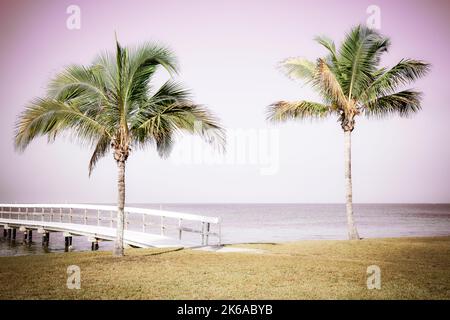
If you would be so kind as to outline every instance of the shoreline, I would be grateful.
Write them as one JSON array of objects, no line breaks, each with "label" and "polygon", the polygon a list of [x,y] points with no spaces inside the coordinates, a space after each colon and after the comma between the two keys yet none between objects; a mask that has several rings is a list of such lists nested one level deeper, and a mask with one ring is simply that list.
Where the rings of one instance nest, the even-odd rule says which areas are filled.
[{"label": "shoreline", "polygon": [[[292,245],[310,242],[344,242],[348,241],[352,242],[357,240],[339,239],[300,239],[298,240],[293,240],[274,242],[276,241],[260,241],[252,242],[230,243],[223,243],[221,246],[215,245],[192,247],[183,248],[183,250],[195,250],[213,252],[229,252],[226,250],[221,250],[228,248],[239,249],[237,248],[258,245]],[[89,250],[88,248],[80,249],[75,248],[73,251],[66,251],[62,248],[52,248],[47,252],[29,253],[14,255],[0,255],[0,258],[12,257],[45,256],[52,254],[64,254],[98,252],[110,252],[111,250],[113,241],[108,241],[109,245],[107,248],[102,247],[100,250],[96,251]],[[445,235],[427,236],[409,236],[387,237],[382,237],[366,238],[362,237],[359,241],[377,240],[399,240],[410,239],[412,240],[429,239],[450,238],[450,233]],[[134,248],[130,246],[126,246],[127,250],[154,250],[159,248]],[[180,247],[175,246],[173,247],[165,247],[168,249],[175,249]],[[18,242],[14,246],[27,245]],[[35,242],[36,246],[40,242]],[[237,250],[232,252],[238,252]]]},{"label": "shoreline", "polygon": [[[231,248],[238,249],[236,248],[258,245],[290,245],[311,242],[339,242],[354,241],[356,240],[340,239],[300,239],[298,240],[292,240],[276,242],[274,241],[264,241],[233,243],[223,243],[221,246],[215,245],[192,247],[183,248],[183,250],[195,250],[213,252],[229,252],[221,249]],[[0,255],[0,258],[12,257],[45,256],[52,254],[68,254],[77,253],[100,252],[110,252],[113,241],[107,241],[110,245],[106,248],[102,247],[102,249],[97,251],[92,251],[87,248],[81,249],[76,248],[72,251],[64,251],[64,248],[51,249],[47,252],[29,253],[14,255]],[[413,240],[426,239],[450,238],[450,233],[445,235],[427,236],[409,236],[387,237],[382,237],[366,238],[362,237],[359,241],[377,240],[398,240],[409,239]],[[126,246],[128,250],[154,250],[158,248],[134,248],[130,246]],[[180,247],[175,246],[173,247],[165,247],[168,249],[175,249]],[[18,242],[14,246],[27,245]],[[35,242],[36,246],[40,242]],[[238,252],[237,250],[232,252]]]}]

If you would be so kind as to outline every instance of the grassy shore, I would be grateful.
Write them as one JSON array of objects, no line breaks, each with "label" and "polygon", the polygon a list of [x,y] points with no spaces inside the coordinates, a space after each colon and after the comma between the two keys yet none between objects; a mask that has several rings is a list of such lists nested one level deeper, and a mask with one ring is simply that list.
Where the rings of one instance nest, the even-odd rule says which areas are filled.
[{"label": "grassy shore", "polygon": [[[450,299],[450,237],[435,238],[370,239],[359,241],[307,241],[279,244],[253,244],[239,246],[264,250],[264,253],[223,253],[188,250],[158,249],[128,249],[124,258],[113,258],[109,252],[95,252],[52,254],[36,256],[0,257],[0,299],[296,299]],[[366,270],[371,264],[381,267],[381,290],[368,290],[366,286],[367,277]],[[81,269],[81,290],[68,290],[66,284],[68,265],[78,265]]]}]

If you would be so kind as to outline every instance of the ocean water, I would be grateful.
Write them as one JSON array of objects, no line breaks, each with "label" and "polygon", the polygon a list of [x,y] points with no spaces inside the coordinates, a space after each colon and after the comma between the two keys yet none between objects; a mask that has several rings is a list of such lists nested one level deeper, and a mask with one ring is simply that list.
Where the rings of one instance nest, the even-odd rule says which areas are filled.
[{"label": "ocean water", "polygon": [[[150,204],[128,204],[128,206],[151,208],[190,213],[208,216],[222,217],[222,243],[252,243],[294,241],[298,240],[347,239],[345,206],[341,204],[166,204],[162,205]],[[354,204],[356,225],[362,238],[400,237],[450,236],[450,204]],[[3,238],[3,231],[0,236],[0,256],[39,254],[50,252],[64,252],[64,241],[61,233],[51,233],[49,248],[43,247],[41,243],[41,236],[35,232],[32,244],[24,243],[22,234],[18,233],[15,241]],[[90,250],[92,244],[84,237],[73,237],[73,250],[80,251]],[[183,237],[193,242],[201,243],[200,235],[183,233]],[[100,250],[112,250],[112,242],[100,242]],[[176,236],[176,232],[168,235]],[[156,226],[154,232],[159,232]],[[213,238],[210,243],[215,243]]]}]

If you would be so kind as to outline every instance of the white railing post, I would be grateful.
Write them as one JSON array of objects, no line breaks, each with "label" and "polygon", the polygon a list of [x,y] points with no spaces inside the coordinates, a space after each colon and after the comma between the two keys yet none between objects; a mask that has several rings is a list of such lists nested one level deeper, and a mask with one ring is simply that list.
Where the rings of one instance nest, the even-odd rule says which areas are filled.
[{"label": "white railing post", "polygon": [[72,213],[73,215],[73,209],[71,208],[69,208],[69,222],[72,223],[73,222],[73,218]]},{"label": "white railing post", "polygon": [[42,206],[41,211],[41,221],[44,221],[44,216],[45,210]]},{"label": "white railing post", "polygon": [[206,244],[205,243],[205,223],[206,222],[202,221],[202,227],[201,231],[202,241],[202,245]]},{"label": "white railing post", "polygon": [[114,212],[110,211],[110,227],[113,228],[113,213]]},{"label": "white railing post", "polygon": [[87,222],[87,209],[85,209],[84,212],[84,223],[86,226]]}]

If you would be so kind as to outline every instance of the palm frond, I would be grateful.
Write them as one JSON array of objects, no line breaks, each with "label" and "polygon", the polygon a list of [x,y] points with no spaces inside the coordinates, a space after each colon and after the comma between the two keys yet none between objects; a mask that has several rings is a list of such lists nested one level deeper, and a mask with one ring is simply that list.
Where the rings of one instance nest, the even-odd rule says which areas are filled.
[{"label": "palm frond", "polygon": [[97,142],[93,153],[90,159],[88,168],[89,172],[89,176],[91,176],[93,170],[100,159],[107,154],[111,147],[111,138],[106,134],[102,134],[104,135],[101,135]]},{"label": "palm frond", "polygon": [[419,60],[407,59],[402,59],[401,61],[389,70],[380,69],[374,81],[361,96],[361,98],[367,101],[372,100],[381,95],[387,95],[395,92],[399,86],[409,84],[426,75],[430,69],[430,65],[427,63]]},{"label": "palm frond", "polygon": [[54,99],[65,102],[75,98],[79,98],[81,96],[87,97],[96,101],[102,99],[106,102],[110,101],[107,96],[105,82],[104,84],[102,74],[99,74],[100,69],[95,67],[89,68],[77,65],[71,65],[66,68],[51,80],[47,88],[47,98]]},{"label": "palm frond", "polygon": [[333,65],[337,66],[338,64],[338,60],[336,48],[335,44],[332,40],[327,37],[323,36],[319,36],[315,38],[315,41],[319,43],[321,45],[328,50],[329,54],[329,57]]},{"label": "palm frond", "polygon": [[217,119],[205,108],[199,105],[185,101],[171,104],[167,106],[157,105],[153,105],[148,111],[152,111],[146,113],[147,119],[133,130],[134,138],[138,145],[144,145],[150,142],[154,141],[160,156],[165,157],[170,153],[174,135],[185,132],[198,135],[204,138],[206,142],[212,144],[216,147],[223,149],[225,144],[225,138],[224,131],[218,123]]},{"label": "palm frond", "polygon": [[318,90],[324,97],[327,102],[332,103],[336,105],[341,109],[345,108],[347,104],[347,99],[345,96],[341,86],[336,76],[326,62],[322,59],[318,59],[316,69],[316,73],[314,79],[314,85]]},{"label": "palm frond", "polygon": [[422,96],[421,92],[419,92],[412,90],[404,90],[399,92],[379,97],[373,100],[366,103],[364,110],[364,114],[369,117],[374,117],[381,118],[386,116],[395,114],[403,117],[407,117],[421,109],[421,100]]},{"label": "palm frond", "polygon": [[178,68],[176,59],[173,53],[168,48],[152,43],[148,43],[136,48],[130,52],[130,64],[128,80],[128,85],[126,95],[126,100],[129,110],[139,102],[145,100],[146,97],[149,90],[149,83],[156,70],[161,66],[166,69],[170,73],[176,73]]},{"label": "palm frond", "polygon": [[342,88],[349,100],[358,96],[368,88],[373,81],[373,74],[377,67],[381,54],[387,50],[390,44],[389,39],[383,37],[375,30],[360,25],[352,29],[342,44],[339,51],[339,68],[341,75],[340,79]]},{"label": "palm frond", "polygon": [[279,66],[283,73],[292,79],[300,79],[304,80],[308,82],[312,81],[314,77],[316,65],[312,62],[306,59],[298,57],[292,57],[280,62]]},{"label": "palm frond", "polygon": [[131,114],[130,113],[129,119],[130,125],[132,129],[137,127],[147,120],[149,116],[155,112],[155,107],[160,106],[169,106],[176,103],[189,103],[190,101],[191,95],[190,91],[183,87],[180,83],[170,80],[168,80],[163,84],[155,94],[151,96],[146,98],[146,100],[139,104],[138,103]]},{"label": "palm frond", "polygon": [[16,149],[23,151],[31,141],[40,136],[47,135],[51,141],[58,135],[63,132],[70,129],[74,136],[84,142],[91,143],[101,135],[107,131],[103,125],[94,119],[81,112],[77,106],[50,99],[41,99],[39,98],[32,101],[25,111],[20,116],[15,129],[15,143]]},{"label": "palm frond", "polygon": [[283,101],[279,101],[269,106],[267,114],[267,120],[274,122],[281,122],[292,119],[305,119],[310,118],[315,119],[319,119],[323,118],[327,116],[332,112],[332,108],[328,106],[318,103],[306,101],[292,102]]}]

